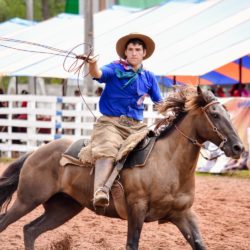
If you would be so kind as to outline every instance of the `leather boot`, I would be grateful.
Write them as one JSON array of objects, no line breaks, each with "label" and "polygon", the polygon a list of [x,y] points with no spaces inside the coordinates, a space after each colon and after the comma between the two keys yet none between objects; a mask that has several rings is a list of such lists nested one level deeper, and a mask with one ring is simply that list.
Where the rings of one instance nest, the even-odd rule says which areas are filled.
[{"label": "leather boot", "polygon": [[97,160],[96,161],[95,166],[94,185],[94,191],[93,206],[96,207],[105,207],[109,205],[109,190],[106,188],[104,186],[113,169],[113,159],[111,158],[102,158]]}]

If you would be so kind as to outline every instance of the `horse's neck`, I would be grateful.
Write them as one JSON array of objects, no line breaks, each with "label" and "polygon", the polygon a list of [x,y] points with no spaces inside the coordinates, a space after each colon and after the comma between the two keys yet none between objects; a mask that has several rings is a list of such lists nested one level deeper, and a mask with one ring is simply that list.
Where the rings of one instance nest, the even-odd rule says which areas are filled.
[{"label": "horse's neck", "polygon": [[[163,157],[162,161],[166,162],[167,168],[175,168],[179,170],[183,175],[187,174],[188,175],[192,174],[195,170],[199,154],[200,148],[193,144],[178,131],[174,128],[168,135],[161,139],[157,140],[155,147],[155,151],[162,152],[158,153],[159,157]],[[187,115],[182,121],[182,122],[177,125],[180,130],[187,136],[191,138],[196,139],[195,131],[196,131],[192,117]]]}]

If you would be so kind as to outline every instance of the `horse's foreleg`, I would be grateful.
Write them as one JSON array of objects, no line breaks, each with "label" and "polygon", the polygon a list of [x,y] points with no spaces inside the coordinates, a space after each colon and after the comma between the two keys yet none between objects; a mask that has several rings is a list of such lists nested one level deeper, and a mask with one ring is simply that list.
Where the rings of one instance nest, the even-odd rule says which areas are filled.
[{"label": "horse's foreleg", "polygon": [[35,220],[28,224],[24,226],[24,238],[25,250],[33,250],[35,241],[38,236],[45,232],[56,228],[63,224],[70,219],[80,212],[84,208],[80,204],[71,198],[66,196],[62,194],[57,194],[51,198],[44,204],[45,210],[44,214]]},{"label": "horse's foreleg", "polygon": [[145,202],[143,202],[137,201],[137,203],[131,204],[127,207],[129,207],[128,212],[128,224],[127,241],[126,250],[137,250],[139,245],[139,241],[141,233],[141,232],[145,218],[146,212],[146,207]]},{"label": "horse's foreleg", "polygon": [[190,210],[188,211],[186,211],[178,216],[171,220],[179,229],[185,238],[189,243],[194,250],[205,250],[206,248],[203,242],[198,225],[195,214]]}]

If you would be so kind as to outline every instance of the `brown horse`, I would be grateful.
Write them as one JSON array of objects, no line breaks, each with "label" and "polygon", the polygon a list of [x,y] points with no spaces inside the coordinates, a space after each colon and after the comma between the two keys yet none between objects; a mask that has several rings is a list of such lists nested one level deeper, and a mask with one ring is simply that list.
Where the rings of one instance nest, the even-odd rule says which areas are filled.
[{"label": "brown horse", "polygon": [[[228,114],[224,108],[216,99],[212,93],[189,87],[180,89],[169,96],[159,107],[160,113],[168,115],[162,121],[154,147],[144,167],[139,167],[122,170],[120,180],[124,187],[128,225],[126,249],[138,249],[140,235],[144,222],[158,221],[162,223],[171,222],[176,225],[193,249],[205,249],[194,214],[191,208],[194,201],[195,185],[195,168],[202,143],[206,141],[210,141],[217,145],[224,151],[226,155],[235,158],[239,158],[243,150],[243,146],[232,125]],[[37,150],[18,159],[7,168],[0,180],[0,207],[6,206],[17,189],[17,197],[10,209],[0,215],[0,232],[5,230],[7,226],[16,221],[42,203],[45,210],[41,216],[24,226],[24,242],[26,250],[34,249],[35,240],[40,234],[58,227],[80,212],[86,207],[94,211],[92,204],[93,188],[93,179],[90,168],[79,167],[74,165],[63,167],[59,164],[62,153],[71,145],[72,141],[65,139],[60,139],[42,146]],[[120,218],[111,199],[110,205],[106,210],[106,216]],[[170,122],[170,126],[164,125],[165,121]]]}]

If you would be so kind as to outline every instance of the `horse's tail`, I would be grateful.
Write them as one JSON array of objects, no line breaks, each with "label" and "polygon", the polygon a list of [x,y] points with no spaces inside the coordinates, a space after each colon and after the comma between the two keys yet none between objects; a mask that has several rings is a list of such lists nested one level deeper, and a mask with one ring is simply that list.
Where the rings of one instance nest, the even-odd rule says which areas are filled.
[{"label": "horse's tail", "polygon": [[6,212],[7,208],[11,201],[13,193],[16,191],[18,185],[20,172],[23,165],[25,161],[32,152],[30,152],[20,157],[8,166],[9,167],[5,170],[0,178],[0,211],[2,211],[5,207]]}]

